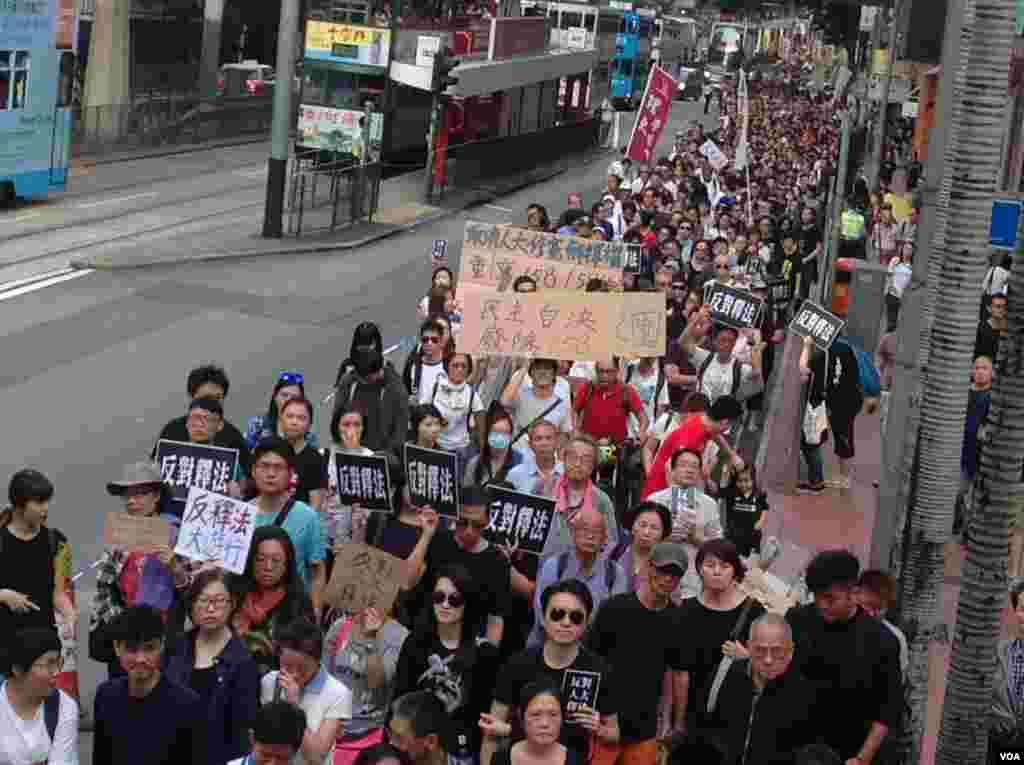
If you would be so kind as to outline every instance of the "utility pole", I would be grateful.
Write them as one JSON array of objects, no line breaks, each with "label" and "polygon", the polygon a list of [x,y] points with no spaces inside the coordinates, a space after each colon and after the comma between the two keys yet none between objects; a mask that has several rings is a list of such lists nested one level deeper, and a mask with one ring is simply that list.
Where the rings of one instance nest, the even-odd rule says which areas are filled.
[{"label": "utility pole", "polygon": [[273,98],[272,135],[271,155],[268,162],[268,177],[262,237],[281,238],[283,231],[283,211],[289,154],[290,133],[294,120],[292,97],[297,46],[296,42],[299,30],[299,0],[282,0],[281,7],[277,50],[276,75]]},{"label": "utility pole", "polygon": [[429,204],[432,200],[434,180],[434,167],[436,160],[436,148],[435,144],[445,118],[445,110],[447,102],[446,89],[457,84],[459,78],[451,75],[451,70],[460,64],[459,60],[452,57],[452,51],[448,48],[441,48],[435,54],[433,60],[433,70],[431,82],[432,96],[429,131],[427,138],[427,158],[425,170],[424,202]]},{"label": "utility pole", "polygon": [[888,21],[888,65],[882,88],[878,120],[875,126],[875,134],[873,143],[875,148],[868,174],[870,190],[876,188],[878,184],[887,130],[887,115],[896,58],[895,51],[897,36],[898,4],[897,0],[890,0],[890,4],[885,10],[887,17],[891,8],[891,17]]},{"label": "utility pole", "polygon": [[835,263],[838,258],[841,218],[846,199],[845,187],[847,182],[847,168],[849,161],[850,138],[854,117],[848,108],[844,108],[841,114],[842,121],[839,164],[837,171],[836,184],[830,217],[831,221],[828,230],[828,250],[826,254],[827,260],[824,270],[824,276],[821,286],[821,305],[827,305],[832,286]]}]

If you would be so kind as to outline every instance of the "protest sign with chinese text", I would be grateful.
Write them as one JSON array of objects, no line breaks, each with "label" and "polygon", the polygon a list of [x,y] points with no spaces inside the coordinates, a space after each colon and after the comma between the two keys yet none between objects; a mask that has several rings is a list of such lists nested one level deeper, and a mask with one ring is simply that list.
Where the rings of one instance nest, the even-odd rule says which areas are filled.
[{"label": "protest sign with chinese text", "polygon": [[459,476],[457,456],[451,452],[422,448],[406,442],[404,449],[407,482],[411,504],[415,507],[429,506],[441,516],[457,518],[459,514]]},{"label": "protest sign with chinese text", "polygon": [[539,555],[543,550],[554,519],[555,501],[540,496],[513,491],[491,485],[487,487],[491,504],[489,524],[483,535],[493,543],[512,546],[517,546],[519,550]]},{"label": "protest sign with chinese text", "polygon": [[192,486],[188,493],[175,553],[192,560],[215,564],[236,574],[243,574],[256,524],[257,506]]},{"label": "protest sign with chinese text", "polygon": [[389,613],[400,589],[407,586],[408,575],[405,561],[372,546],[360,543],[346,543],[335,546],[335,560],[331,577],[323,592],[324,603],[354,613],[369,607],[375,608],[385,616]]},{"label": "protest sign with chinese text", "polygon": [[665,294],[656,292],[628,293],[577,293],[573,292],[493,293],[468,292],[463,297],[463,329],[457,340],[457,348],[476,357],[503,355],[592,361],[607,360],[613,356],[662,357],[666,348]]},{"label": "protest sign with chinese text", "polygon": [[728,164],[728,159],[726,156],[714,142],[709,139],[705,143],[700,146],[699,150],[702,155],[707,158],[709,163],[714,170],[719,171]]},{"label": "protest sign with chinese text", "polygon": [[185,502],[191,487],[222,494],[228,494],[228,484],[235,479],[238,463],[238,450],[202,444],[196,444],[160,439],[157,444],[156,459],[160,467],[163,480],[172,490],[175,501]]},{"label": "protest sign with chinese text", "polygon": [[568,669],[564,671],[563,681],[562,696],[565,701],[565,708],[567,713],[571,714],[579,711],[581,707],[587,707],[591,709],[596,709],[601,680],[601,674],[596,672],[572,669]]},{"label": "protest sign with chinese text", "polygon": [[435,239],[431,251],[431,262],[435,267],[448,266],[448,240],[444,239]]},{"label": "protest sign with chinese text", "polygon": [[506,291],[518,276],[527,275],[533,277],[541,289],[584,290],[588,281],[593,278],[601,278],[614,290],[620,290],[627,246],[619,242],[605,242],[529,230],[518,227],[470,221],[465,224],[459,279],[459,286],[476,285],[491,290]]},{"label": "protest sign with chinese text", "polygon": [[634,162],[646,164],[652,162],[657,143],[663,129],[668,120],[673,100],[677,91],[677,82],[659,66],[654,64],[651,69],[640,107],[638,111],[628,146],[626,156]]},{"label": "protest sign with chinese text", "polygon": [[834,340],[838,335],[845,324],[845,320],[833,314],[809,300],[805,300],[790,324],[789,330],[802,337],[810,337],[814,343],[822,350],[828,350]]},{"label": "protest sign with chinese text", "polygon": [[347,506],[358,505],[365,509],[375,511],[391,511],[392,492],[387,457],[380,455],[372,455],[366,456],[336,452],[335,457],[335,467],[337,475],[337,489],[341,504]]},{"label": "protest sign with chinese text", "polygon": [[140,517],[114,511],[106,513],[104,532],[104,544],[109,547],[115,547],[130,551],[151,551],[168,547],[171,540],[171,523],[162,517]]},{"label": "protest sign with chinese text", "polygon": [[708,282],[705,291],[705,302],[709,309],[711,319],[713,323],[741,329],[754,327],[759,319],[764,302],[748,291],[719,284],[715,282]]}]

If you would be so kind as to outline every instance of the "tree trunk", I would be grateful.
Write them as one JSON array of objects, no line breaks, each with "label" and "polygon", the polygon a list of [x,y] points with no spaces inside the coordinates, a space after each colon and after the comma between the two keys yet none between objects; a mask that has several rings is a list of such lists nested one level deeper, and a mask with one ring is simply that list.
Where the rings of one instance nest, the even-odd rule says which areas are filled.
[{"label": "tree trunk", "polygon": [[[936,765],[954,765],[986,761],[988,737],[987,722],[993,693],[992,680],[996,664],[996,652],[1007,595],[1011,521],[1021,494],[1022,465],[1024,461],[1024,334],[1024,304],[1019,297],[1012,304],[1009,336],[1000,342],[992,405],[985,427],[986,441],[981,454],[981,469],[976,488],[974,508],[967,531],[967,553],[963,571],[936,761]],[[1015,0],[977,0],[976,22],[984,31],[984,51],[971,50],[968,85],[971,108],[970,124],[977,131],[973,149],[964,141],[964,157],[985,155],[985,166],[999,166],[1002,119],[1008,103],[1007,81],[1015,21]],[[1022,226],[1011,272],[1011,294],[1024,296],[1024,230]],[[983,202],[978,186],[978,206]],[[990,210],[990,201],[984,201],[985,210]]]},{"label": "tree trunk", "polygon": [[[955,500],[960,482],[960,459],[968,394],[968,381],[981,298],[980,289],[988,264],[991,207],[1000,174],[1010,55],[1015,19],[1015,0],[976,0],[966,8],[962,37],[970,41],[962,101],[961,124],[955,140],[949,203],[942,267],[937,272],[936,312],[927,362],[930,372],[923,392],[915,501],[905,534],[905,562],[901,573],[902,617],[910,647],[909,687],[911,751],[909,762],[919,762],[927,702],[930,648],[945,636],[945,625],[941,623],[940,593],[944,582],[944,548],[950,536]],[[983,756],[961,758],[958,765],[985,761]],[[1007,547],[1003,544],[1000,579],[1004,579]],[[978,693],[977,682],[971,687],[968,691]],[[946,713],[959,714],[955,707]]]}]

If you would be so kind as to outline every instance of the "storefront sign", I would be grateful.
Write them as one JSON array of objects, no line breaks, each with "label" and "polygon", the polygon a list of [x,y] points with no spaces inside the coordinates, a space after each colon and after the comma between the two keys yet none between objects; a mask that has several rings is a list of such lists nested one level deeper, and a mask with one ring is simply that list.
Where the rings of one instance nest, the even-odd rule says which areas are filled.
[{"label": "storefront sign", "polygon": [[548,19],[544,17],[505,17],[492,19],[488,60],[494,60],[545,53],[548,48],[549,33],[548,28]]},{"label": "storefront sign", "polygon": [[[300,106],[298,129],[300,138],[299,144],[304,147],[347,153],[357,157],[362,157],[363,141],[363,129],[360,122],[365,113],[359,110],[338,109],[304,104]],[[383,113],[373,112],[370,118],[370,143],[381,143],[383,134]]]},{"label": "storefront sign", "polygon": [[387,68],[390,42],[390,31],[383,28],[340,24],[318,21],[308,21],[307,25],[305,47],[305,57],[313,59]]}]

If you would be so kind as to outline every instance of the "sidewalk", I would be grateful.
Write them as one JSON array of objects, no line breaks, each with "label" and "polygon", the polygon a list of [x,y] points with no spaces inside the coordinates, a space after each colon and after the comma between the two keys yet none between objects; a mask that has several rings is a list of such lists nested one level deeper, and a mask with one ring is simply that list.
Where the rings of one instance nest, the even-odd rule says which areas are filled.
[{"label": "sidewalk", "polygon": [[230,216],[205,222],[200,230],[170,235],[140,248],[137,241],[129,241],[104,251],[84,255],[71,260],[71,267],[111,270],[257,256],[324,252],[356,248],[449,216],[473,206],[486,203],[504,195],[547,180],[574,168],[605,158],[608,150],[596,149],[591,152],[567,157],[555,164],[512,176],[497,179],[474,188],[450,190],[431,204],[423,204],[424,173],[422,169],[381,181],[378,210],[372,222],[360,222],[333,232],[311,233],[300,238],[286,235],[280,239],[266,239],[260,236],[262,211],[249,212],[243,222]]}]

